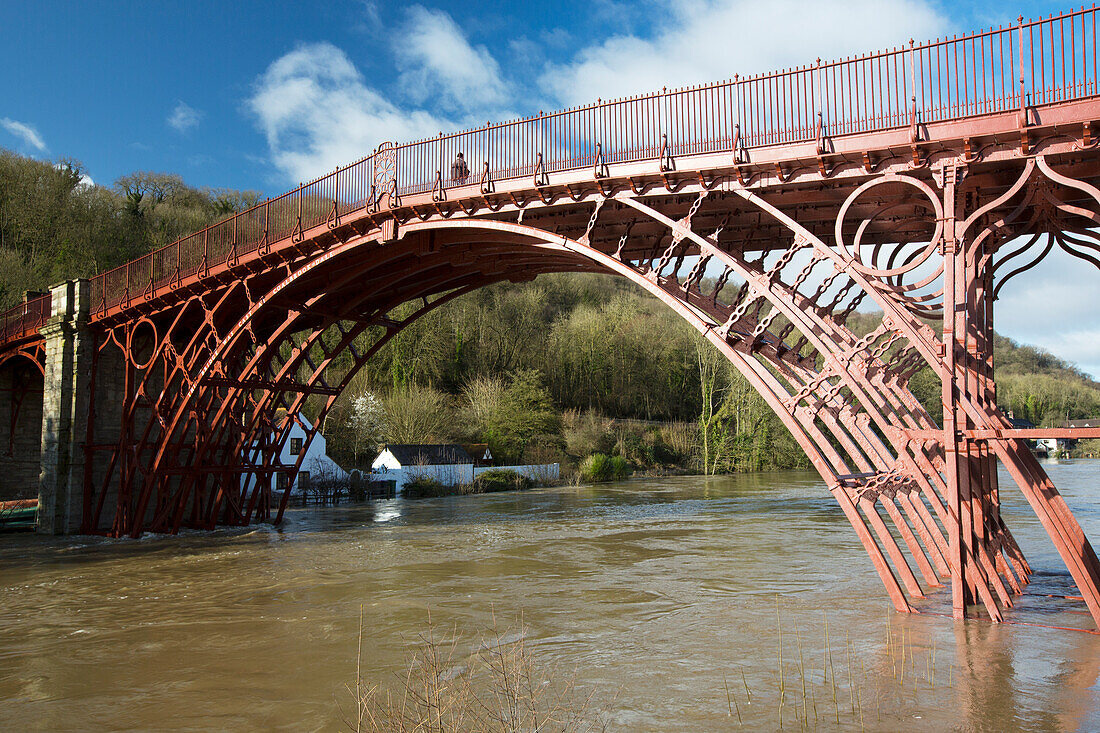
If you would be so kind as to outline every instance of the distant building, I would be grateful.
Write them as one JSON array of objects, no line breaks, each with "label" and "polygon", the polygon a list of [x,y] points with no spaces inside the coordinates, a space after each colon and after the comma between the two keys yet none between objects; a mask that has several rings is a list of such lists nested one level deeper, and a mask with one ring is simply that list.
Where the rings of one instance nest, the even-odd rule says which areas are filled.
[{"label": "distant building", "polygon": [[[1038,442],[1040,446],[1038,452],[1042,453],[1044,448],[1047,454],[1072,450],[1076,447],[1080,439],[1078,438],[1068,437],[1055,439],[1051,438],[1039,440]],[[1100,427],[1100,418],[1093,418],[1069,420],[1062,423],[1061,427],[1070,429],[1096,428]]]},{"label": "distant building", "polygon": [[421,477],[434,479],[445,485],[454,485],[473,482],[475,461],[460,444],[386,444],[372,464],[372,480],[394,480],[396,491],[400,492],[404,484]]},{"label": "distant building", "polygon": [[[1080,439],[1072,437],[1065,437],[1061,438],[1046,438],[1036,441],[1036,452],[1042,455],[1059,454],[1074,449],[1077,445]],[[1070,429],[1096,428],[1100,426],[1100,418],[1087,418],[1064,421],[1060,427]]]},{"label": "distant building", "polygon": [[[299,455],[304,453],[292,492],[298,492],[310,482],[344,480],[349,478],[348,473],[327,455],[327,441],[319,430],[315,433],[312,441],[306,446],[308,432],[312,430],[312,424],[303,416],[299,414],[289,429],[289,435],[282,448],[281,452],[274,462],[278,464],[293,466]],[[273,488],[282,491],[291,485],[291,475],[285,471],[275,474]],[[244,488],[250,487],[255,477],[249,475],[244,481]],[[253,460],[263,460],[258,456],[253,456]]]},{"label": "distant building", "polygon": [[1033,423],[1025,418],[1015,418],[1010,410],[1008,414],[1008,419],[1013,429],[1032,429],[1036,427]]},{"label": "distant building", "polygon": [[[1029,420],[1025,418],[1018,418],[1014,416],[1012,411],[1008,409],[1006,417],[1008,421],[1013,429],[1034,429],[1036,426]],[[1039,441],[1032,439],[1028,439],[1024,441],[1029,449],[1039,455],[1049,455],[1049,449]]]},{"label": "distant building", "polygon": [[1077,444],[1077,439],[1065,438],[1040,438],[1035,441],[1036,443],[1034,450],[1037,454],[1044,456],[1054,455],[1057,456],[1064,452],[1073,448]]},{"label": "distant building", "polygon": [[389,444],[385,446],[372,464],[371,481],[395,481],[395,491],[400,494],[405,484],[421,477],[428,477],[448,486],[472,483],[475,477],[486,471],[496,468],[514,471],[535,481],[545,483],[559,480],[559,464],[503,466],[494,467],[492,454],[487,444],[460,445],[456,444]]},{"label": "distant building", "polygon": [[461,446],[469,456],[473,459],[475,467],[486,466],[493,466],[493,459],[488,443],[481,443],[479,444],[465,444]]},{"label": "distant building", "polygon": [[1080,428],[1100,428],[1100,418],[1093,417],[1095,418],[1087,418],[1083,419],[1069,420],[1063,423],[1062,427],[1075,429]]}]

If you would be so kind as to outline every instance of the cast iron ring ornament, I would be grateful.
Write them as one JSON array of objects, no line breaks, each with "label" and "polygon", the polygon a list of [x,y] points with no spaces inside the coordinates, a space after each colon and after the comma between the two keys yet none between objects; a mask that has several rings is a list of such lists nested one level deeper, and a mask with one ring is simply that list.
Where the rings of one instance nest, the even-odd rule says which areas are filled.
[{"label": "cast iron ring ornament", "polygon": [[[887,174],[865,182],[849,195],[838,213],[835,226],[836,244],[846,256],[847,262],[855,271],[881,282],[885,294],[911,311],[926,317],[939,318],[942,313],[943,286],[941,280],[943,273],[942,253],[944,237],[943,208],[940,197],[928,183],[912,176]],[[930,237],[924,244],[903,242],[867,244],[862,240],[868,229],[876,220],[897,209],[914,205],[921,206],[931,213],[929,220],[935,223]],[[883,206],[860,222],[850,243],[845,237],[844,230],[849,210],[867,192],[877,187],[891,184],[908,186],[918,190],[918,196]]]},{"label": "cast iron ring ornament", "polygon": [[[141,317],[126,333],[126,351],[134,369],[144,370],[151,366],[158,355],[158,346],[160,342],[156,325],[147,317]],[[152,333],[149,342],[149,357],[143,361],[139,361],[133,338],[144,326]]]},{"label": "cast iron ring ornament", "polygon": [[[860,186],[847,197],[837,216],[835,228],[835,241],[848,255],[851,266],[863,274],[880,279],[895,278],[916,269],[939,251],[943,234],[943,210],[938,196],[928,184],[921,180],[909,176],[897,175],[885,175],[866,182]],[[885,268],[878,265],[884,244],[873,245],[873,252],[869,264],[864,262],[861,253],[863,246],[862,237],[875,216],[862,221],[851,244],[846,243],[843,230],[848,211],[862,195],[873,188],[886,184],[903,184],[917,189],[928,201],[934,215],[935,228],[931,239],[916,253],[909,255],[901,265],[894,266],[893,261],[897,256],[897,252],[893,252]]]}]

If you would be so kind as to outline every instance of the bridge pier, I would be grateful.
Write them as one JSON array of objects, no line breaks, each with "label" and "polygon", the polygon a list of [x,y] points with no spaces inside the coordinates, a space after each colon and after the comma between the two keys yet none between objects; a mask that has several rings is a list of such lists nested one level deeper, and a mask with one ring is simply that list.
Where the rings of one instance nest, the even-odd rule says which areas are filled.
[{"label": "bridge pier", "polygon": [[51,288],[51,317],[40,331],[45,340],[44,388],[41,429],[41,469],[39,481],[39,507],[37,531],[46,534],[69,534],[80,530],[83,511],[84,458],[91,387],[92,346],[88,328],[91,299],[89,281],[81,279],[65,282]]}]

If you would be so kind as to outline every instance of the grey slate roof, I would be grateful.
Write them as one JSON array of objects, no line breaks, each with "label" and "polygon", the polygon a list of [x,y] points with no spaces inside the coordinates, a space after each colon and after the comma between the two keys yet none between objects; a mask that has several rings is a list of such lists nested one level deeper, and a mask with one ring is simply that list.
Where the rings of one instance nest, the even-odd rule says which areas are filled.
[{"label": "grey slate roof", "polygon": [[402,466],[432,465],[473,464],[473,460],[460,444],[388,444],[383,448],[390,451]]},{"label": "grey slate roof", "polygon": [[1067,420],[1062,427],[1071,428],[1081,428],[1100,427],[1100,418],[1087,418],[1083,419]]}]

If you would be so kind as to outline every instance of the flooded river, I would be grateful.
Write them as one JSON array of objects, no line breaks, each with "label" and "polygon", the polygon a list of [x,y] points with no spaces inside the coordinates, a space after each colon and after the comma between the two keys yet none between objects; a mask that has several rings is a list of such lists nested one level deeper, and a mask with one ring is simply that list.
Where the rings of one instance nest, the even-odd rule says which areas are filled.
[{"label": "flooded river", "polygon": [[[1004,490],[1006,518],[1037,572],[1009,626],[946,619],[950,594],[941,589],[921,605],[924,615],[893,614],[877,575],[842,514],[814,474],[784,473],[728,477],[639,479],[608,485],[416,501],[390,500],[324,509],[293,510],[282,527],[126,541],[0,535],[0,729],[15,730],[185,729],[206,730],[339,730],[348,684],[354,684],[360,607],[364,615],[362,675],[370,683],[391,684],[423,630],[429,608],[435,629],[460,629],[457,658],[470,654],[493,621],[511,642],[521,635],[534,660],[576,680],[609,731],[771,730],[831,730],[1100,730],[1100,636],[1027,624],[1089,628],[1083,604],[1046,597],[1071,592],[1070,580],[1041,528],[1014,488]],[[1079,461],[1047,466],[1094,543],[1100,542],[1100,461]]]}]

